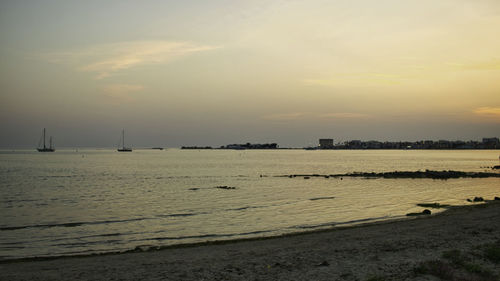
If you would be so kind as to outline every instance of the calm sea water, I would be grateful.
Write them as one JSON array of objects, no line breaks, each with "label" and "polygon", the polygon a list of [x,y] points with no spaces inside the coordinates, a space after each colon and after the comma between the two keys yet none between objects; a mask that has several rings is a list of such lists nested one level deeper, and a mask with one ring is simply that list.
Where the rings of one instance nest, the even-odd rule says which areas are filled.
[{"label": "calm sea water", "polygon": [[[304,173],[331,174],[335,173],[407,170],[441,170],[484,171],[486,166],[498,165],[499,151],[462,151],[368,150],[364,151],[244,150],[187,150],[169,149],[164,151],[152,150],[135,150],[131,153],[119,153],[114,150],[59,150],[54,153],[39,153],[31,151],[0,151],[0,260],[28,257],[90,254],[213,240],[222,240],[275,235],[363,222],[403,217],[409,212],[422,211],[416,203],[435,202],[457,205],[467,204],[466,198],[481,196],[487,199],[500,195],[500,178],[447,180],[409,179],[313,178],[309,179],[276,177],[271,176]],[[230,186],[236,189],[221,189],[216,186]]]}]

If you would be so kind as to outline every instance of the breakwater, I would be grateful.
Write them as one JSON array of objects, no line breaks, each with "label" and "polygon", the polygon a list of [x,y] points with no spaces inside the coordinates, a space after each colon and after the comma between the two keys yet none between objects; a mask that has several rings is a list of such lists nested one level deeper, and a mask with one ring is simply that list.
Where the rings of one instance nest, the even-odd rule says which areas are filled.
[{"label": "breakwater", "polygon": [[359,172],[336,174],[303,174],[281,175],[275,177],[288,177],[290,178],[301,177],[305,179],[308,179],[312,177],[333,178],[353,177],[368,178],[386,178],[393,179],[397,178],[406,179],[416,179],[420,178],[439,179],[466,178],[491,178],[493,177],[500,178],[500,173],[482,172],[473,172],[455,171],[451,170],[445,171],[446,170],[440,171],[427,170],[423,171],[403,171],[381,172]]}]

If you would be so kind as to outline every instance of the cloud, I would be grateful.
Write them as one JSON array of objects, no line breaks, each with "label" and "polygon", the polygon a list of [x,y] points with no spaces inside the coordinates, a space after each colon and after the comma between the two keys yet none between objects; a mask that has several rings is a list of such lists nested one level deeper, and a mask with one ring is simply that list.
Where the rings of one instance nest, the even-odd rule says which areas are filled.
[{"label": "cloud", "polygon": [[325,118],[344,119],[362,119],[370,117],[368,114],[358,113],[346,112],[342,112],[340,113],[327,113],[320,115],[321,118]]},{"label": "cloud", "polygon": [[107,100],[113,103],[119,103],[117,104],[126,103],[137,101],[135,100],[137,99],[130,94],[132,93],[141,91],[145,88],[141,85],[127,84],[110,84],[102,87],[101,86],[101,90]]},{"label": "cloud", "polygon": [[261,117],[261,119],[273,121],[287,121],[302,120],[309,119],[307,120],[322,119],[362,119],[370,117],[368,114],[349,112],[327,113],[321,113],[299,112],[295,112],[293,113],[283,113],[266,115]]},{"label": "cloud", "polygon": [[261,119],[273,121],[286,121],[302,119],[306,117],[307,117],[308,113],[300,112],[297,112],[293,113],[283,113],[266,115],[261,117]]},{"label": "cloud", "polygon": [[328,86],[335,86],[339,84],[339,83],[337,80],[333,79],[327,80],[329,79],[304,79],[302,82],[305,84],[309,85]]},{"label": "cloud", "polygon": [[488,61],[477,62],[471,63],[450,63],[447,65],[449,65],[462,70],[500,70],[500,59],[492,59]]},{"label": "cloud", "polygon": [[75,65],[78,70],[88,72],[96,73],[96,79],[102,79],[108,77],[120,71],[144,65],[159,64],[166,63],[174,59],[195,53],[216,49],[221,47],[203,45],[199,45],[189,42],[165,41],[133,41],[129,42],[124,42],[99,45],[73,51],[45,54],[43,57],[50,62]]},{"label": "cloud", "polygon": [[472,111],[477,115],[493,119],[496,119],[500,121],[500,107],[479,107]]},{"label": "cloud", "polygon": [[375,73],[341,73],[337,74],[334,74],[332,78],[316,79],[317,78],[309,79],[305,79],[301,81],[306,85],[327,86],[367,86],[388,85],[392,85],[399,84],[405,80],[406,80],[410,77],[407,77],[395,74]]}]

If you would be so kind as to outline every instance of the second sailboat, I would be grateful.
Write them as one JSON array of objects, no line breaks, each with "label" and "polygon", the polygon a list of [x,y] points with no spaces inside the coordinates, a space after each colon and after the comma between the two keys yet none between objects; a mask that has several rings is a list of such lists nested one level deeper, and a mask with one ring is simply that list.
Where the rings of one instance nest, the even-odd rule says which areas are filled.
[{"label": "second sailboat", "polygon": [[131,152],[132,150],[132,148],[129,148],[125,147],[124,132],[124,130],[122,130],[122,139],[121,137],[122,143],[122,147],[117,149],[118,152]]}]

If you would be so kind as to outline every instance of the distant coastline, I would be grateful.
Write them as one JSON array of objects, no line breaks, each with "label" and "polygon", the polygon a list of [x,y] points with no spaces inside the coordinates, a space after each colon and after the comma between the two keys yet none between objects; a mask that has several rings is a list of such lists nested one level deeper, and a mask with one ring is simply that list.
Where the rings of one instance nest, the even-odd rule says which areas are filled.
[{"label": "distant coastline", "polygon": [[[180,150],[248,150],[308,150],[500,150],[500,139],[497,137],[484,138],[480,141],[446,140],[395,141],[384,141],[370,140],[366,141],[360,140],[352,140],[334,143],[334,139],[320,139],[318,145],[310,145],[306,147],[281,146],[277,143],[236,143],[219,146],[201,145],[189,145],[177,146]],[[59,149],[67,150],[72,149],[95,149],[99,150],[106,149],[116,149],[111,146],[96,147],[78,146],[68,146],[60,145]],[[31,150],[33,146],[26,146],[1,146],[0,150],[8,150],[12,151],[19,150]],[[168,147],[157,146],[153,147],[149,146],[139,146],[134,149],[145,150],[163,150]],[[171,146],[170,148],[176,148],[176,146]]]},{"label": "distant coastline", "polygon": [[482,141],[466,141],[458,140],[454,141],[444,140],[435,141],[431,140],[425,140],[412,142],[408,141],[391,142],[385,141],[385,142],[373,140],[368,141],[354,140],[347,141],[340,143],[334,144],[332,139],[319,139],[319,146],[313,146],[301,148],[281,147],[276,143],[269,143],[259,144],[261,143],[230,144],[216,148],[209,146],[182,146],[181,149],[193,149],[197,150],[206,149],[231,149],[235,150],[258,149],[282,149],[331,150],[339,149],[348,150],[371,150],[376,149],[405,150],[409,149],[422,150],[455,150],[478,149],[500,149],[500,139],[496,137],[491,138],[483,138]]},{"label": "distant coastline", "polygon": [[425,140],[413,142],[406,141],[394,142],[384,142],[372,140],[368,141],[352,140],[337,144],[330,147],[325,147],[322,149],[500,149],[500,142],[499,138],[494,137],[492,138],[483,138],[482,141],[467,141],[457,140],[453,141],[447,140],[441,140],[437,141],[429,140]]}]

